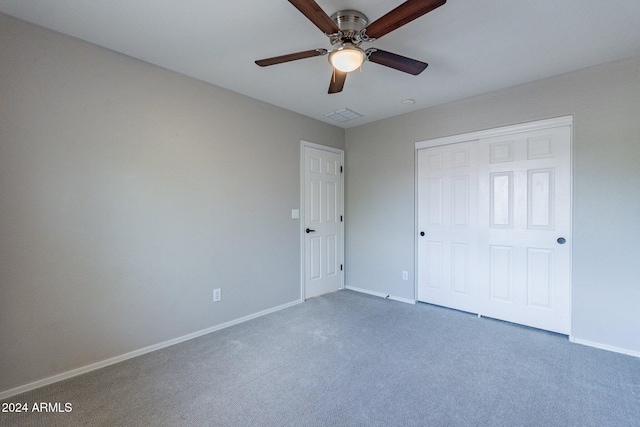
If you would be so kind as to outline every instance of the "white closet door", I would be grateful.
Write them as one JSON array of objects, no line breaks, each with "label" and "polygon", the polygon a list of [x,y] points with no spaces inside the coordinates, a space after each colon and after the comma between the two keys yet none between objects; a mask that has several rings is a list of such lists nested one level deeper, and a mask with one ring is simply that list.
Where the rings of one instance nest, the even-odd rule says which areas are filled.
[{"label": "white closet door", "polygon": [[418,151],[418,228],[421,235],[418,241],[418,300],[476,313],[478,309],[478,198],[477,141],[473,141],[436,147]]},{"label": "white closet door", "polygon": [[541,126],[534,123],[442,139],[444,146],[437,140],[417,150],[417,300],[564,334],[570,334],[571,318],[571,125]]},{"label": "white closet door", "polygon": [[521,324],[566,334],[570,333],[571,260],[570,157],[570,127],[555,128],[484,139],[479,143],[480,181],[480,223],[487,225],[481,236],[480,252],[483,282],[480,294],[480,314]]}]

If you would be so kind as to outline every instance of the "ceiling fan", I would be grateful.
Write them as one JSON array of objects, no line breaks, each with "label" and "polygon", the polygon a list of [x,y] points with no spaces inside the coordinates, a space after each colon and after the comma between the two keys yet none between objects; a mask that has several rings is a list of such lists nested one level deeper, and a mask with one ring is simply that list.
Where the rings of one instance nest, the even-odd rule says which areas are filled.
[{"label": "ceiling fan", "polygon": [[332,46],[331,50],[321,48],[268,58],[255,61],[256,64],[263,67],[311,57],[329,55],[328,59],[334,69],[328,92],[330,94],[341,92],[348,73],[359,68],[365,60],[414,75],[420,74],[428,65],[427,63],[375,48],[363,49],[359,46],[364,42],[371,42],[445,4],[447,0],[408,0],[375,21],[369,24],[368,18],[361,12],[353,10],[345,10],[336,12],[330,17],[324,12],[314,0],[287,0],[292,4],[325,34],[329,39]]}]

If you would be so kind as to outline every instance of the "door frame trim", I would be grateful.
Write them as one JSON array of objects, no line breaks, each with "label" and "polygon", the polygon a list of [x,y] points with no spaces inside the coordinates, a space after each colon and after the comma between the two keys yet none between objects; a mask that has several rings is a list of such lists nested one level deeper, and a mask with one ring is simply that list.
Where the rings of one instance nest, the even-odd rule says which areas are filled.
[{"label": "door frame trim", "polygon": [[[340,225],[341,241],[341,263],[344,267],[345,247],[345,239],[344,226],[346,219],[344,209],[345,205],[344,182],[344,150],[307,141],[301,139],[300,144],[300,209],[299,227],[300,241],[300,301],[305,301],[306,289],[305,242],[305,226],[304,222],[305,214],[305,173],[306,169],[305,156],[305,148],[307,147],[339,154],[341,165],[343,171],[340,175],[340,188],[341,194],[340,201],[343,220]],[[341,272],[341,280],[339,289],[345,289],[345,268]]]},{"label": "door frame trim", "polygon": [[476,140],[499,136],[536,130],[546,129],[555,127],[570,126],[573,128],[573,115],[522,123],[466,133],[437,138],[415,142],[415,150],[432,147]]},{"label": "door frame trim", "polygon": [[[571,220],[569,237],[573,243],[574,206],[573,185],[574,162],[573,157],[574,129],[574,115],[567,115],[558,117],[527,122],[448,136],[415,142],[414,155],[414,298],[418,302],[418,193],[418,150],[440,146],[483,139],[493,137],[557,127],[570,126],[570,135],[569,173],[570,179],[569,191],[570,203],[570,216]],[[574,247],[572,243],[569,258],[569,279],[570,283],[569,300],[570,331],[568,336],[572,338],[573,328],[572,304],[573,298],[573,253]]]}]

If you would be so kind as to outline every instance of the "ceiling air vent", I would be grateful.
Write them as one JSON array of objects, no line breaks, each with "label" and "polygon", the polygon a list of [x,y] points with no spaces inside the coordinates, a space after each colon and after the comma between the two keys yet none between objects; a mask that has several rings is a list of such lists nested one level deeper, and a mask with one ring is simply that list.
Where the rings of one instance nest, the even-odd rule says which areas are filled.
[{"label": "ceiling air vent", "polygon": [[343,109],[336,110],[332,112],[324,114],[324,116],[332,120],[339,122],[345,122],[363,117],[364,116],[360,114],[347,108],[341,108]]}]

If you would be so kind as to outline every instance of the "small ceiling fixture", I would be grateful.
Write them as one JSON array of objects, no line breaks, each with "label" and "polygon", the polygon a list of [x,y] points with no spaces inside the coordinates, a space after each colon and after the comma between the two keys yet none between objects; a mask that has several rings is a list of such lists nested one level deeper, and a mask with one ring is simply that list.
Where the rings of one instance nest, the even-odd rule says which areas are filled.
[{"label": "small ceiling fixture", "polygon": [[415,100],[413,99],[405,99],[401,101],[401,103],[407,105],[411,105],[415,104]]}]

